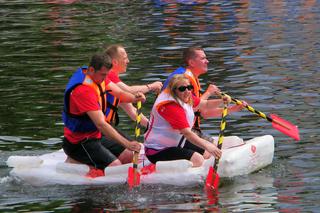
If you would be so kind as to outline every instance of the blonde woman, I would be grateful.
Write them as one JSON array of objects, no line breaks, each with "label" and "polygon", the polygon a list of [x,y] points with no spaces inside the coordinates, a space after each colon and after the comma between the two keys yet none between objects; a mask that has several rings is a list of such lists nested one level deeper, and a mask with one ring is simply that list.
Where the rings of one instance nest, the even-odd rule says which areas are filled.
[{"label": "blonde woman", "polygon": [[146,155],[151,162],[174,160],[185,159],[192,161],[194,167],[198,167],[202,165],[205,158],[209,158],[212,155],[220,159],[221,155],[221,151],[212,143],[199,137],[198,135],[191,131],[194,121],[194,111],[201,109],[215,109],[223,102],[220,100],[203,100],[193,95],[192,94],[193,87],[188,78],[182,74],[177,74],[171,79],[167,88],[160,93],[153,107],[150,117],[149,128],[145,135],[145,143],[144,141]]}]

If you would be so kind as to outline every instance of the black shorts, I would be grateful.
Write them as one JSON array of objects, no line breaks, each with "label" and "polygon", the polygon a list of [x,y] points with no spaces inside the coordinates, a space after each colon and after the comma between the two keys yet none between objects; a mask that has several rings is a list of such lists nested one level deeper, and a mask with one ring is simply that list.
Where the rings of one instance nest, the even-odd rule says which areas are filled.
[{"label": "black shorts", "polygon": [[185,149],[189,149],[197,152],[201,154],[202,155],[204,154],[205,150],[199,147],[188,141],[187,140],[183,148]]},{"label": "black shorts", "polygon": [[75,160],[85,164],[93,166],[96,168],[103,169],[118,158],[119,156],[125,149],[123,146],[113,141],[107,140],[104,136],[100,139],[87,139],[77,144],[73,144],[69,142],[65,137],[63,140],[63,144],[62,146],[65,153],[69,156]]},{"label": "black shorts", "polygon": [[195,151],[203,155],[204,151],[203,149],[195,145],[188,141],[186,141],[185,146],[184,144],[183,148],[179,147],[170,147],[158,152],[158,153],[151,155],[147,155],[148,160],[153,163],[155,164],[158,161],[163,161],[178,160],[183,159],[190,160]]}]

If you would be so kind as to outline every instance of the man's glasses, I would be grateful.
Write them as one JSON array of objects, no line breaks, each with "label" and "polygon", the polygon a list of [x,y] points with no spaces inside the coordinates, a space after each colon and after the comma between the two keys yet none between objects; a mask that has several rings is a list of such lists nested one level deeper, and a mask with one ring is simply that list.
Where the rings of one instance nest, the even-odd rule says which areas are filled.
[{"label": "man's glasses", "polygon": [[190,91],[194,89],[195,88],[191,85],[187,85],[189,86],[181,86],[177,88],[180,92],[183,92],[187,89]]}]

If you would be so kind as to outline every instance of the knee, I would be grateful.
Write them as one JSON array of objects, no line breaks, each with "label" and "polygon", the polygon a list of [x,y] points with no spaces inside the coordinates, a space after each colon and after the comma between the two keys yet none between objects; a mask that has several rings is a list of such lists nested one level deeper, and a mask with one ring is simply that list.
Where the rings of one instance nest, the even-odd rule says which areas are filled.
[{"label": "knee", "polygon": [[68,156],[67,155],[67,159],[64,161],[67,163],[77,164],[81,164],[82,163]]},{"label": "knee", "polygon": [[120,162],[121,161],[117,159],[115,160],[108,165],[108,167],[114,166],[118,166],[123,164]]},{"label": "knee", "polygon": [[118,158],[120,161],[120,162],[124,164],[132,162],[133,156],[133,152],[127,149],[125,149],[120,155]]},{"label": "knee", "polygon": [[211,158],[212,155],[208,152],[206,150],[203,155],[204,159],[208,159]]},{"label": "knee", "polygon": [[192,155],[192,156],[190,160],[193,164],[193,167],[198,167],[202,166],[202,165],[204,161],[204,157],[200,154],[196,152]]}]

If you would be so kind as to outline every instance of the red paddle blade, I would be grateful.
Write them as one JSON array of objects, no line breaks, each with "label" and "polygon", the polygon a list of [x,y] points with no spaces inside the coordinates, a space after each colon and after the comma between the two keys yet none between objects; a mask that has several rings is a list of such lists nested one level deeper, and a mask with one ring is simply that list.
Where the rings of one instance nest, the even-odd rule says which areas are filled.
[{"label": "red paddle blade", "polygon": [[293,138],[298,141],[300,140],[299,130],[297,126],[294,125],[288,121],[285,120],[281,118],[274,114],[271,114],[270,116],[272,119],[273,120],[272,123],[273,128],[277,129],[278,130],[284,134],[288,135],[288,136]]},{"label": "red paddle blade", "polygon": [[218,174],[214,169],[213,167],[210,167],[208,173],[206,180],[206,186],[207,190],[209,188],[218,189],[219,184],[219,180],[220,178]]},{"label": "red paddle blade", "polygon": [[[207,198],[208,200],[208,204],[211,205],[216,204],[214,205],[218,204],[218,195],[217,191],[213,190],[211,188],[209,189],[204,190],[206,191]],[[211,209],[208,209],[213,211],[211,212],[219,212],[218,209],[214,208],[214,209],[209,208]]]},{"label": "red paddle blade", "polygon": [[129,167],[128,170],[128,179],[127,181],[130,188],[132,188],[136,186],[140,185],[140,174],[137,170],[137,169],[132,168],[134,167]]}]

